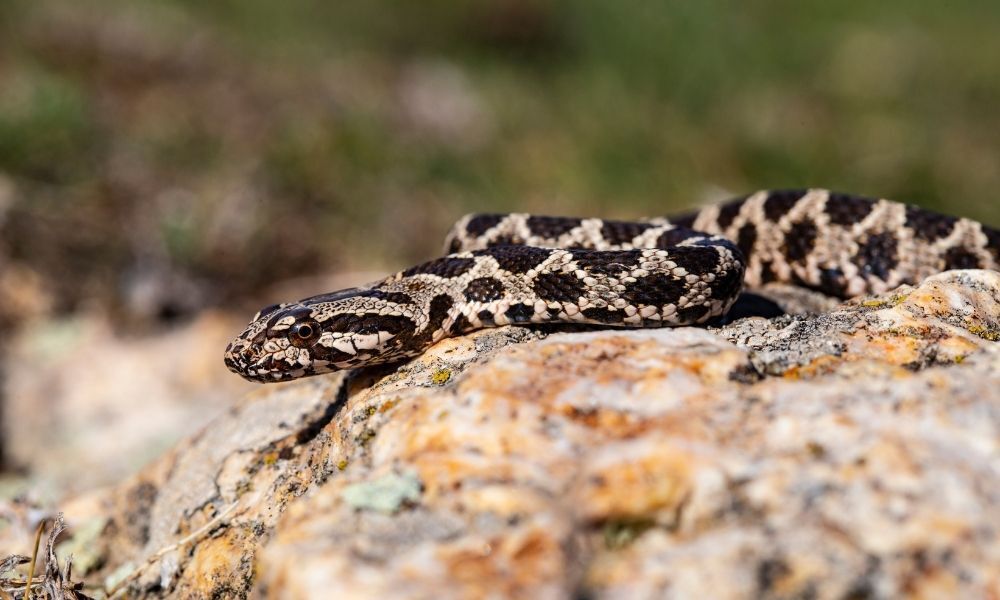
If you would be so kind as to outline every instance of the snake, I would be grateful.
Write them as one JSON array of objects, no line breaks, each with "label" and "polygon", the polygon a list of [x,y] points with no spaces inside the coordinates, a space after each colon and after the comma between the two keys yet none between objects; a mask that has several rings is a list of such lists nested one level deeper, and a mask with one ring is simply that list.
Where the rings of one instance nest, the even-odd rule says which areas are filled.
[{"label": "snake", "polygon": [[753,289],[774,281],[799,286],[842,299],[881,293],[949,269],[1000,269],[1000,231],[970,219],[954,217],[894,201],[815,189],[761,191],[676,217],[626,221],[514,213],[468,215],[456,222],[445,239],[445,255],[365,285],[266,307],[254,315],[246,329],[226,348],[224,362],[231,371],[255,382],[279,382],[336,371],[404,361],[420,354],[442,339],[487,327],[550,323],[576,323],[629,328],[700,325],[726,314],[744,288]]}]

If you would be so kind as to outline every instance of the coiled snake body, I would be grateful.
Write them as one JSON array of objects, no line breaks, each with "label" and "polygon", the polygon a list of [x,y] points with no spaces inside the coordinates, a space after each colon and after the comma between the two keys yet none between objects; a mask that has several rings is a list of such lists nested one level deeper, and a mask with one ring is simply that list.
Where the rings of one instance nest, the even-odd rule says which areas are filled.
[{"label": "coiled snake body", "polygon": [[997,268],[1000,263],[1000,232],[971,220],[946,216],[903,204],[817,190],[760,192],[679,218],[632,222],[514,214],[479,214],[466,216],[454,226],[446,242],[449,255],[411,268],[365,287],[344,290],[262,309],[226,351],[225,362],[231,370],[252,381],[269,382],[394,361],[417,355],[440,339],[484,327],[511,324],[569,322],[628,327],[697,325],[727,312],[745,284],[752,288],[771,281],[792,283],[843,298],[885,291],[950,268]]}]

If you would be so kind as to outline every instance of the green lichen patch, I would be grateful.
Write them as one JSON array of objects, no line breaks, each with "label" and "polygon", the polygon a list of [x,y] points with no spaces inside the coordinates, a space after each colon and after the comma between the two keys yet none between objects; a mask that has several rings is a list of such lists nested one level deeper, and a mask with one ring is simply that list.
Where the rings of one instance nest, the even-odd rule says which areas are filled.
[{"label": "green lichen patch", "polygon": [[422,485],[418,476],[413,472],[401,474],[391,473],[371,481],[351,485],[345,488],[341,494],[342,499],[349,505],[360,510],[369,510],[391,515],[405,506],[415,504],[419,501],[422,490]]}]

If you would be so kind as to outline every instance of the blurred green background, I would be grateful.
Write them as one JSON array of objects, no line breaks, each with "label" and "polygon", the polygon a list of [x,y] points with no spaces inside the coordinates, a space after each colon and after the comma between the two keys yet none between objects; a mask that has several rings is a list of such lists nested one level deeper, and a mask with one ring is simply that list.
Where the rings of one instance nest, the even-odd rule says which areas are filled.
[{"label": "blurred green background", "polygon": [[907,0],[767,3],[521,0],[344,2],[245,0],[206,2],[190,0],[2,0],[0,6],[0,249],[6,269],[0,287],[4,318],[17,320],[25,311],[62,312],[97,304],[123,315],[125,324],[185,316],[203,305],[253,309],[274,282],[301,275],[357,270],[393,270],[437,254],[447,226],[465,212],[518,210],[623,217],[661,215],[762,188],[816,186],[898,199],[1000,225],[1000,3],[966,0],[938,3]]}]

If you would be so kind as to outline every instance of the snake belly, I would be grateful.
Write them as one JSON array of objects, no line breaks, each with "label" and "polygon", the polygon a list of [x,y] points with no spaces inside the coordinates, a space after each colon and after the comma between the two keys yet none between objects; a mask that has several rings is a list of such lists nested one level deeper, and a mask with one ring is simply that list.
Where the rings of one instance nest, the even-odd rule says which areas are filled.
[{"label": "snake belly", "polygon": [[814,190],[761,192],[677,218],[630,221],[544,216],[520,213],[467,215],[453,227],[446,240],[447,255],[411,268],[364,287],[338,291],[263,309],[226,351],[225,362],[231,370],[252,381],[270,382],[402,360],[419,354],[444,337],[498,325],[561,322],[627,327],[691,326],[725,314],[743,289],[774,281],[798,285],[843,298],[879,293],[948,269],[965,268],[999,269],[1000,233],[975,221],[943,215],[892,201]]}]

